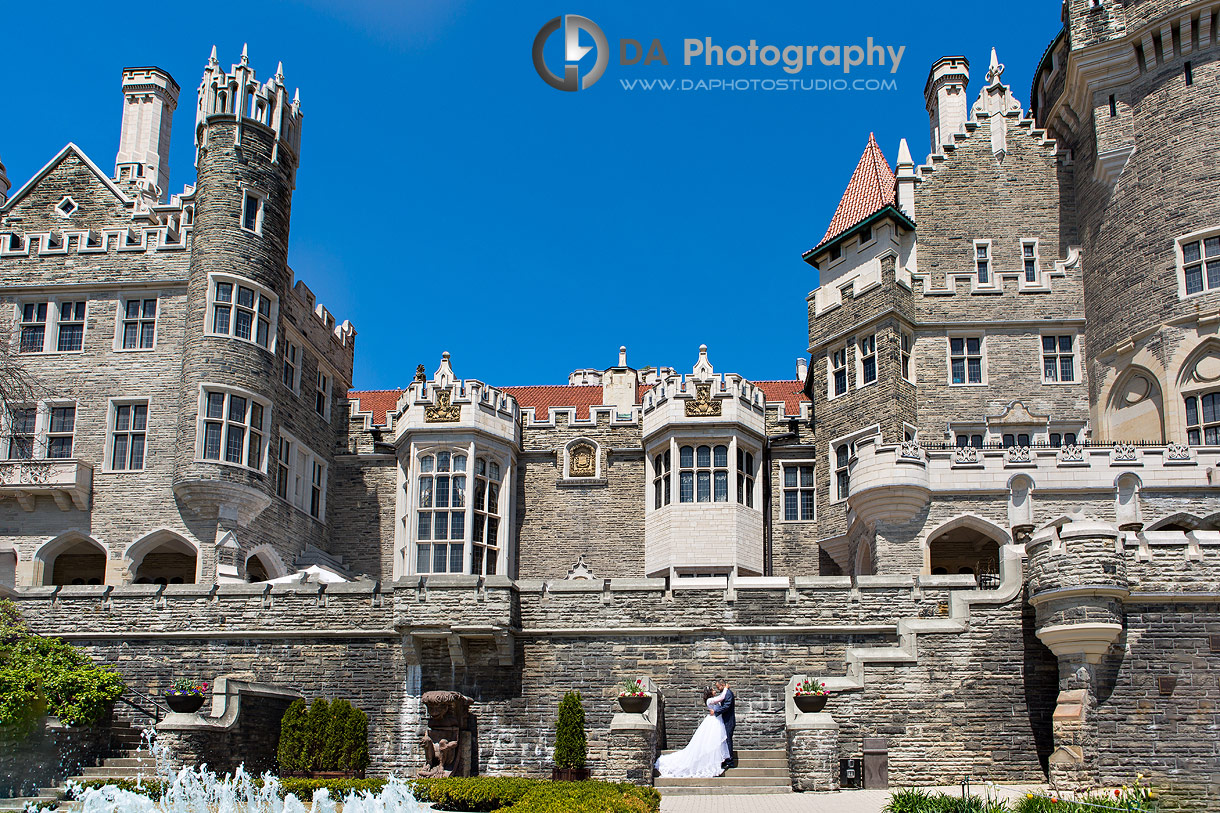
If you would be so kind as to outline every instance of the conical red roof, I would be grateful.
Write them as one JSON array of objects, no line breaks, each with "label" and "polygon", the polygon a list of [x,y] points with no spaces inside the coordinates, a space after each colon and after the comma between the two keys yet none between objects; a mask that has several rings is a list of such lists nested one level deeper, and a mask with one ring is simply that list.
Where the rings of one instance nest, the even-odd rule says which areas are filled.
[{"label": "conical red roof", "polygon": [[869,140],[825,234],[818,246],[845,232],[882,208],[895,203],[895,176],[876,142],[874,134],[870,133]]}]

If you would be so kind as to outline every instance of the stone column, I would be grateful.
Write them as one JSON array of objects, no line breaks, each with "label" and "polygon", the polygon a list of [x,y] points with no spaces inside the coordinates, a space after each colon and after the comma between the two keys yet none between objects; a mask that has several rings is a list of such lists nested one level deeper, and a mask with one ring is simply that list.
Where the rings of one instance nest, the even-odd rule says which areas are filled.
[{"label": "stone column", "polygon": [[1097,779],[1097,730],[1093,712],[1096,705],[1096,669],[1122,632],[1124,619],[1123,600],[1129,595],[1125,559],[1117,526],[1075,515],[1059,526],[1050,526],[1035,533],[1026,544],[1030,567],[1029,599],[1036,611],[1036,635],[1059,659],[1060,687],[1053,719],[1054,750],[1050,758],[1050,781],[1057,788],[1070,789],[1093,786]]},{"label": "stone column", "polygon": [[642,714],[631,714],[620,711],[613,715],[607,740],[606,774],[603,778],[608,781],[628,782],[639,785],[649,786],[653,784],[654,765],[658,755],[658,722],[659,694],[655,682],[650,678],[643,678],[649,695],[649,703]]},{"label": "stone column", "polygon": [[839,727],[829,712],[803,713],[796,707],[793,693],[796,686],[807,678],[803,674],[791,678],[787,685],[785,701],[785,714],[787,738],[787,752],[792,788],[797,791],[820,791],[839,790]]}]

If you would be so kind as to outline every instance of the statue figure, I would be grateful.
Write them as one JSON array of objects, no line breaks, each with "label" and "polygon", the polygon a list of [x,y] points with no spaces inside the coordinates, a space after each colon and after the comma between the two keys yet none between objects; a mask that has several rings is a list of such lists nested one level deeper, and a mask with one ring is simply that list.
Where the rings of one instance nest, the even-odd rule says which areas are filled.
[{"label": "statue figure", "polygon": [[473,700],[456,692],[446,691],[425,692],[420,699],[427,708],[429,716],[428,729],[419,739],[424,751],[425,766],[419,773],[420,777],[472,776],[472,735],[469,724],[469,706]]}]

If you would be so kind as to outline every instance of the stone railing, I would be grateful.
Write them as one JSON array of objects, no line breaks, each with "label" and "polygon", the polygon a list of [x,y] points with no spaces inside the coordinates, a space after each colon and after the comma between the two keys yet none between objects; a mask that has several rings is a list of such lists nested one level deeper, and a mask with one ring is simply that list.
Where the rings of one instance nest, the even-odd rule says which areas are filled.
[{"label": "stone railing", "polygon": [[51,496],[61,510],[88,510],[93,471],[89,464],[79,460],[69,459],[39,459],[0,462],[0,497],[8,496],[16,499],[25,511],[34,511],[36,496]]},{"label": "stone railing", "polygon": [[877,443],[878,437],[859,440],[849,468],[850,483],[849,504],[860,518],[867,522],[888,521],[900,522],[910,518],[926,504],[930,494],[927,454],[920,446],[910,441],[894,445]]}]

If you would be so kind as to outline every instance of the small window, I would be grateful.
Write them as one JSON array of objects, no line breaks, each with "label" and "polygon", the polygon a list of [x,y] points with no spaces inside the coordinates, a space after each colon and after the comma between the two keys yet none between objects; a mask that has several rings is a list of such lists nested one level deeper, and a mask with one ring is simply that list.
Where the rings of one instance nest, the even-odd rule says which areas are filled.
[{"label": "small window", "polygon": [[981,384],[983,380],[982,373],[982,364],[983,354],[982,337],[950,337],[950,382],[955,385],[974,384]]},{"label": "small window", "polygon": [[1181,244],[1182,260],[1185,282],[1185,291],[1187,295],[1220,288],[1220,235],[1187,242]]},{"label": "small window", "polygon": [[972,447],[978,449],[983,447],[983,434],[958,433],[955,438],[956,446],[960,448]]},{"label": "small window", "polygon": [[1192,64],[1189,60],[1184,63],[1184,78],[1186,86],[1191,86],[1193,83],[1193,77]]},{"label": "small window", "polygon": [[263,211],[263,199],[258,195],[246,190],[244,197],[242,215],[242,228],[261,235]]},{"label": "small window", "polygon": [[752,453],[739,448],[737,452],[737,467],[738,471],[737,486],[737,502],[751,508],[754,506],[755,462]]},{"label": "small window", "polygon": [[911,365],[912,339],[910,334],[903,332],[900,335],[900,356],[901,374],[902,378],[908,381],[913,381],[911,373]]},{"label": "small window", "polygon": [[19,353],[41,353],[44,349],[48,311],[48,302],[27,303],[22,306],[21,315]]},{"label": "small window", "polygon": [[990,243],[982,242],[976,242],[974,246],[975,252],[975,262],[977,281],[979,285],[986,285],[990,284]]},{"label": "small window", "polygon": [[1049,443],[1051,447],[1058,448],[1065,445],[1072,446],[1077,443],[1077,437],[1075,433],[1071,432],[1059,433],[1053,432],[1049,434]]},{"label": "small window", "polygon": [[785,463],[783,467],[783,508],[785,521],[812,521],[816,519],[815,512],[816,499],[814,469],[813,463]]},{"label": "small window", "polygon": [[56,205],[56,210],[62,217],[69,217],[77,211],[78,206],[74,200],[70,197],[65,197]]},{"label": "small window", "polygon": [[266,411],[263,404],[240,394],[205,389],[203,395],[203,407],[201,449],[203,459],[236,464],[259,470],[263,469],[263,459]]},{"label": "small window", "polygon": [[831,374],[832,398],[842,395],[847,391],[847,352],[845,347],[831,353]]},{"label": "small window", "polygon": [[1185,403],[1188,443],[1193,446],[1202,445],[1220,445],[1220,392],[1212,392],[1198,396],[1192,395],[1185,398]]},{"label": "small window", "polygon": [[829,249],[829,262],[835,262],[841,258],[841,245],[836,244]]},{"label": "small window", "polygon": [[77,352],[83,349],[83,338],[85,327],[86,303],[82,302],[65,302],[59,303],[57,350],[61,352]]},{"label": "small window", "polygon": [[1110,117],[1116,117],[1117,113],[1116,96],[1113,94],[1111,94],[1108,101],[1109,105],[1109,113]]},{"label": "small window", "polygon": [[859,340],[860,374],[861,379],[858,385],[862,387],[875,382],[877,378],[876,335],[870,335]]},{"label": "small window", "polygon": [[125,350],[142,349],[150,349],[154,348],[158,299],[154,298],[137,298],[122,302],[123,316],[121,323],[121,348]]},{"label": "small window", "polygon": [[658,453],[654,459],[654,508],[658,509],[665,505],[669,505],[671,501],[671,452],[667,450],[662,453]]},{"label": "small window", "polygon": [[293,456],[292,451],[292,442],[282,435],[279,439],[279,445],[277,459],[277,470],[276,495],[287,500],[292,477],[291,472]]},{"label": "small window", "polygon": [[868,243],[873,239],[872,226],[866,226],[859,231],[859,245],[863,246]]},{"label": "small window", "polygon": [[110,470],[115,471],[142,471],[145,466],[145,460],[148,402],[139,403],[116,403],[113,407]]},{"label": "small window", "polygon": [[836,500],[845,500],[849,495],[849,480],[850,444],[841,444],[835,448],[834,456],[835,460]]},{"label": "small window", "polygon": [[298,362],[299,349],[297,345],[290,342],[286,342],[282,373],[282,380],[285,386],[294,392],[297,392],[299,383],[299,360]]},{"label": "small window", "polygon": [[212,300],[211,333],[215,335],[226,335],[257,344],[266,349],[271,349],[271,325],[274,300],[270,293],[250,282],[244,280],[214,277],[211,295]]},{"label": "small window", "polygon": [[47,436],[47,457],[54,459],[67,459],[72,457],[75,416],[75,405],[69,406],[51,406],[50,411],[50,421]]},{"label": "small window", "polygon": [[325,420],[329,420],[331,379],[323,372],[319,370],[317,375],[315,395],[315,412]]},{"label": "small window", "polygon": [[1075,369],[1074,337],[1070,335],[1049,336],[1042,336],[1043,379],[1044,383],[1072,383],[1076,382]]},{"label": "small window", "polygon": [[17,407],[12,410],[9,439],[8,460],[28,460],[33,458],[37,431],[37,407]]},{"label": "small window", "polygon": [[1027,433],[1007,433],[1002,436],[1003,444],[1006,448],[1015,446],[1022,447],[1030,447],[1030,435]]},{"label": "small window", "polygon": [[1036,241],[1022,241],[1022,250],[1025,279],[1027,283],[1036,283],[1038,278],[1038,257],[1037,250],[1038,246]]}]

